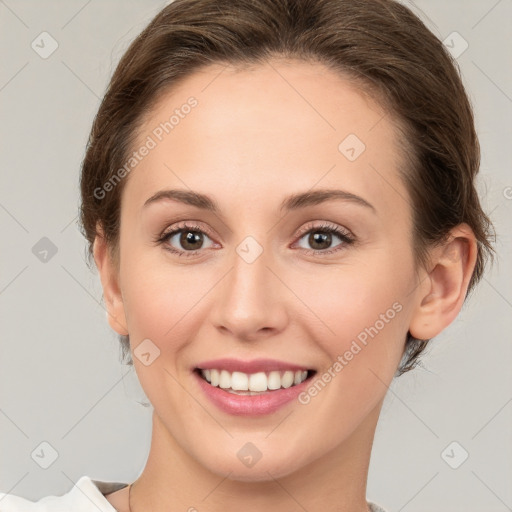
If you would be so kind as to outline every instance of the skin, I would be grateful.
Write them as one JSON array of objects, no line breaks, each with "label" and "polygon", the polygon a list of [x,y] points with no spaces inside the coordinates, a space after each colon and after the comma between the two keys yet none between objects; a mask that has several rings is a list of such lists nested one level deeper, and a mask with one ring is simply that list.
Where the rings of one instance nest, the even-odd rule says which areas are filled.
[{"label": "skin", "polygon": [[[147,464],[132,488],[132,511],[196,510],[214,512],[275,510],[366,511],[366,482],[375,429],[385,394],[398,366],[408,329],[417,339],[432,339],[453,321],[462,306],[476,258],[476,239],[467,224],[456,227],[448,243],[431,250],[428,268],[415,268],[412,246],[412,218],[407,192],[397,173],[402,161],[400,136],[391,116],[347,79],[317,64],[277,59],[244,71],[215,64],[190,76],[156,105],[139,136],[140,143],[192,95],[199,103],[130,173],[122,197],[119,262],[112,261],[99,226],[94,248],[112,328],[120,334],[129,334],[132,350],[149,337],[161,353],[148,367],[133,357],[138,378],[154,408],[151,446]],[[223,357],[246,359],[266,357],[302,364],[324,374],[364,328],[371,326],[396,302],[403,308],[306,406],[294,401],[272,414],[259,417],[234,417],[216,408],[202,393],[190,369],[201,361]],[[349,201],[334,200],[288,212],[279,211],[282,200],[291,194],[320,189],[342,189],[365,199],[375,210]],[[165,250],[165,245],[187,252],[178,235],[159,246],[153,239],[184,220],[210,230],[196,256],[180,257]],[[168,199],[144,208],[144,201],[162,189],[193,190],[210,196],[220,205],[218,214]],[[330,242],[315,245],[308,235],[325,222],[349,231],[357,241],[347,245],[333,234]],[[347,134],[356,134],[367,149],[352,163],[337,148]],[[249,235],[264,249],[261,255],[249,265],[235,249]],[[235,454],[249,441],[263,454],[253,468],[244,466]],[[118,511],[128,511],[128,487],[106,497]],[[341,249],[323,257],[318,252]]]}]

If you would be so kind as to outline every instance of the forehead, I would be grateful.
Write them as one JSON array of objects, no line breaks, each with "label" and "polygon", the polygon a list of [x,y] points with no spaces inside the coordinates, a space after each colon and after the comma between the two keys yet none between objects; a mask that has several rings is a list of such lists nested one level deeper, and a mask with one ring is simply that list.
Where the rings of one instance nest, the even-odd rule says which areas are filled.
[{"label": "forehead", "polygon": [[383,207],[396,205],[397,194],[405,195],[398,173],[402,146],[395,121],[377,101],[362,92],[353,82],[320,64],[276,59],[265,64],[237,69],[231,65],[215,64],[193,73],[158,100],[139,133],[138,146],[151,139],[153,147],[130,175],[125,192],[130,201],[140,205],[160,188],[178,186],[205,192],[209,190],[241,194],[260,193],[281,199],[283,187],[290,193],[312,188],[318,183],[321,187],[340,186],[381,203]]},{"label": "forehead", "polygon": [[[229,64],[215,64],[199,69],[173,87],[166,93],[161,94],[146,120],[142,131],[149,133],[159,123],[166,120],[192,97],[196,98],[199,108],[193,110],[195,121],[193,128],[199,137],[214,136],[212,129],[228,130],[242,138],[248,133],[279,133],[282,140],[288,135],[297,135],[297,129],[307,124],[309,128],[301,138],[302,143],[309,137],[313,142],[316,137],[329,135],[339,137],[348,129],[355,131],[363,138],[386,114],[383,106],[347,77],[330,69],[319,63],[284,59],[278,59],[265,63],[242,67]],[[179,131],[173,129],[174,135],[185,129],[183,124]],[[239,133],[241,127],[244,131]]]}]

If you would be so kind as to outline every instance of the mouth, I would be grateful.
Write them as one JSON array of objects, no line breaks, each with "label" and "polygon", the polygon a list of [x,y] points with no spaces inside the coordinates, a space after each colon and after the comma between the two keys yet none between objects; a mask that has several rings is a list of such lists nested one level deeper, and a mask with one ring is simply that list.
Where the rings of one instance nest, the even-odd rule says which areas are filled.
[{"label": "mouth", "polygon": [[310,379],[316,374],[316,370],[281,370],[261,371],[254,373],[247,373],[239,371],[230,371],[223,369],[212,368],[204,369],[195,367],[194,371],[201,379],[207,382],[210,386],[219,388],[231,394],[251,396],[264,394],[295,387]]}]

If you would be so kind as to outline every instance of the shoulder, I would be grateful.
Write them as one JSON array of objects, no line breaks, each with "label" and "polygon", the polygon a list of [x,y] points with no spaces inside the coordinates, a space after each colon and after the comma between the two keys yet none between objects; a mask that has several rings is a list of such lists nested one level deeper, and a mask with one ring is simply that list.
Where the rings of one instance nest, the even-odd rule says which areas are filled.
[{"label": "shoulder", "polygon": [[[105,482],[97,480],[93,480],[87,476],[82,476],[72,489],[67,493],[61,496],[48,496],[34,502],[18,496],[0,492],[0,512],[68,512],[72,510],[76,512],[116,512],[115,508],[111,505],[105,497],[106,494],[120,490],[129,484],[116,482]],[[384,508],[372,502],[367,502],[371,512],[387,512]]]},{"label": "shoulder", "polygon": [[61,496],[47,496],[35,502],[12,494],[0,493],[0,512],[69,512],[71,509],[74,512],[115,512],[115,510],[106,499],[104,495],[109,492],[113,492],[122,488],[128,484],[113,482],[105,482],[94,480],[87,476],[82,476],[69,492]]},{"label": "shoulder", "polygon": [[384,508],[377,504],[367,501],[368,504],[370,512],[387,512]]}]

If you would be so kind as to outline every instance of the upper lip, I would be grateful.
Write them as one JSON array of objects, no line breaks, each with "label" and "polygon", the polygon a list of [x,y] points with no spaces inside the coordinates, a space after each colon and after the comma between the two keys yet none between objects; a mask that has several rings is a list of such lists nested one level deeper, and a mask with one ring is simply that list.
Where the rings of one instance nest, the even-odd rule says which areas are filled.
[{"label": "upper lip", "polygon": [[231,373],[237,371],[248,374],[260,372],[281,371],[311,370],[312,369],[303,365],[272,359],[261,358],[248,361],[230,358],[223,358],[220,359],[205,361],[198,364],[195,368],[204,369],[212,369],[225,370]]}]

